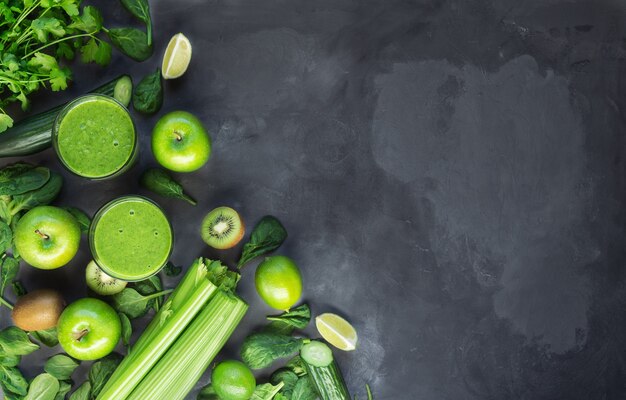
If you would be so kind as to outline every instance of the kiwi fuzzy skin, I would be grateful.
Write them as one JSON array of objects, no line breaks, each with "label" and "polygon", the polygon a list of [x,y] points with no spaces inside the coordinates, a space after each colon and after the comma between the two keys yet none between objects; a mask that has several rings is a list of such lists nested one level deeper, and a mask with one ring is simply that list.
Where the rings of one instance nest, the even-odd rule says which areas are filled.
[{"label": "kiwi fuzzy skin", "polygon": [[26,331],[33,331],[50,329],[56,326],[60,315],[65,306],[65,301],[59,292],[51,289],[43,289],[34,291],[20,297],[17,301],[12,312],[12,317],[14,325]]},{"label": "kiwi fuzzy skin", "polygon": [[[216,249],[222,250],[229,249],[237,245],[242,239],[245,234],[245,224],[239,213],[230,207],[223,206],[214,209],[207,214],[202,222],[201,235],[206,244]],[[211,236],[210,231],[215,223],[215,219],[222,215],[225,215],[230,218],[238,220],[239,229],[234,233],[232,237],[226,237],[215,239]]]}]

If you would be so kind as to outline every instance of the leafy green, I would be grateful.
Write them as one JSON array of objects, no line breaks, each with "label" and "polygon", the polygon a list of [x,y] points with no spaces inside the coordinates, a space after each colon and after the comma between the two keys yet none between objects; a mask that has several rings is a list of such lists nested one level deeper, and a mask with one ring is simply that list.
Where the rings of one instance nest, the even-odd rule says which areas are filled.
[{"label": "leafy green", "polygon": [[91,389],[91,385],[89,381],[86,381],[80,385],[70,396],[69,400],[90,400]]},{"label": "leafy green", "polygon": [[275,361],[281,358],[288,357],[299,351],[303,344],[303,339],[288,336],[265,332],[255,333],[247,337],[244,342],[241,349],[241,356],[243,361],[252,369],[259,369],[264,368],[270,365]]},{"label": "leafy green", "polygon": [[217,394],[213,388],[211,384],[209,384],[201,389],[197,396],[196,400],[220,400],[219,396]]},{"label": "leafy green", "polygon": [[4,295],[5,288],[14,281],[19,271],[19,261],[11,256],[5,256],[2,262],[0,272],[0,296]]},{"label": "leafy green", "polygon": [[152,24],[150,15],[149,4],[147,0],[120,0],[124,6],[130,13],[141,21],[146,25],[147,31],[147,44],[150,45],[152,44]]},{"label": "leafy green", "polygon": [[111,353],[111,354],[94,363],[89,372],[89,382],[91,385],[91,397],[96,398],[122,359],[120,355],[116,353]]},{"label": "leafy green", "polygon": [[66,396],[66,394],[70,392],[73,384],[71,380],[64,380],[59,382],[60,387],[56,395],[55,400],[64,400]]},{"label": "leafy green", "polygon": [[13,234],[11,229],[9,225],[4,222],[5,221],[0,220],[0,254],[4,253],[11,248],[13,240]]},{"label": "leafy green", "polygon": [[46,168],[38,167],[34,168],[30,168],[23,170],[18,174],[14,175],[9,179],[0,179],[0,195],[12,196],[25,193],[29,191],[37,189],[43,186],[50,178],[50,170]]},{"label": "leafy green", "polygon": [[132,94],[133,107],[138,111],[147,114],[154,114],[161,108],[163,101],[163,89],[161,79],[161,72],[157,67],[156,71],[144,77],[135,88]]},{"label": "leafy green", "polygon": [[263,328],[263,332],[272,333],[282,335],[290,335],[294,332],[295,328],[291,325],[285,323],[281,321],[272,321]]},{"label": "leafy green", "polygon": [[119,49],[124,54],[138,62],[144,61],[152,55],[153,49],[152,45],[148,43],[148,38],[145,32],[134,28],[113,28],[106,31],[113,45]]},{"label": "leafy green", "polygon": [[267,319],[271,321],[281,322],[283,324],[291,326],[296,329],[304,329],[309,324],[311,317],[311,313],[308,304],[303,304],[284,313],[280,315],[276,316],[268,316]]},{"label": "leafy green", "polygon": [[132,333],[132,326],[130,320],[126,314],[120,313],[119,314],[122,329],[121,330],[121,336],[123,344],[128,347],[130,346],[130,340]]},{"label": "leafy green", "polygon": [[307,374],[306,368],[303,362],[303,361],[299,355],[293,357],[290,361],[289,360],[285,366],[285,368],[289,369],[297,375],[302,376]]},{"label": "leafy green", "polygon": [[223,291],[227,293],[234,291],[240,278],[239,274],[230,270],[218,260],[211,260],[206,258],[202,261],[206,265],[207,271],[206,277]]},{"label": "leafy green", "polygon": [[29,340],[28,335],[22,330],[14,326],[10,326],[0,331],[0,347],[4,355],[18,355],[20,356],[29,354],[37,350],[39,346]]},{"label": "leafy green", "polygon": [[268,383],[257,385],[253,394],[249,400],[272,400],[276,394],[280,391],[284,384],[280,382],[276,385]]},{"label": "leafy green", "polygon": [[275,385],[276,385],[282,382],[284,385],[280,391],[281,393],[290,398],[294,388],[299,378],[297,374],[291,370],[287,368],[281,368],[273,373],[270,378],[270,382]]},{"label": "leafy green", "polygon": [[156,168],[149,168],[140,176],[140,185],[153,192],[166,197],[175,198],[185,201],[193,205],[196,205],[196,201],[184,192],[183,187],[177,182],[164,170]]},{"label": "leafy green", "polygon": [[76,368],[80,365],[77,361],[70,357],[63,354],[59,354],[52,357],[47,360],[44,366],[44,371],[48,373],[59,380],[65,380],[69,379]]},{"label": "leafy green", "polygon": [[26,396],[28,389],[28,383],[20,371],[17,367],[6,367],[2,366],[0,369],[0,385],[5,395],[5,396],[10,393],[21,397]]},{"label": "leafy green", "polygon": [[14,293],[16,297],[19,297],[27,293],[27,291],[20,280],[14,280],[11,285]]},{"label": "leafy green", "polygon": [[152,307],[150,300],[157,298],[171,292],[171,290],[167,290],[151,294],[146,297],[133,288],[125,288],[123,291],[111,296],[112,305],[118,312],[126,314],[130,318],[132,319],[140,317],[146,314],[148,310]]},{"label": "leafy green", "polygon": [[[133,288],[141,294],[145,296],[151,295],[158,292],[161,292],[163,289],[162,283],[160,278],[158,275],[154,275],[141,281],[133,283]],[[162,304],[163,300],[163,296],[159,296],[151,299],[148,304],[148,308],[153,307],[155,311],[158,311]]]},{"label": "leafy green", "polygon": [[15,355],[8,355],[0,353],[0,366],[5,367],[13,367],[18,366],[21,360],[21,356]]},{"label": "leafy green", "polygon": [[163,269],[166,275],[171,277],[178,276],[182,271],[182,267],[174,265],[172,262],[168,262]]},{"label": "leafy green", "polygon": [[88,233],[91,222],[91,219],[86,213],[79,209],[74,207],[64,207],[64,209],[74,216],[79,224],[82,233]]},{"label": "leafy green", "polygon": [[40,205],[48,204],[56,198],[60,191],[63,183],[63,179],[61,175],[55,172],[51,172],[50,178],[46,184],[35,190],[25,193],[19,195],[13,196],[9,206],[13,215],[23,210],[28,210]]},{"label": "leafy green", "polygon": [[35,339],[43,344],[48,347],[54,347],[59,343],[57,335],[57,331],[56,326],[47,330],[43,330],[30,332],[30,335]]},{"label": "leafy green", "polygon": [[51,375],[47,373],[43,373],[34,378],[29,387],[28,393],[26,396],[25,400],[55,400],[56,395],[60,388],[59,382],[56,378]]},{"label": "leafy green", "polygon": [[291,400],[317,400],[318,396],[317,390],[307,375],[303,377],[299,378],[295,385],[291,396]]},{"label": "leafy green", "polygon": [[257,223],[252,232],[249,242],[244,245],[241,257],[238,263],[238,268],[242,268],[248,262],[257,257],[268,253],[277,249],[284,242],[287,237],[287,231],[277,218],[269,215],[264,217]]}]

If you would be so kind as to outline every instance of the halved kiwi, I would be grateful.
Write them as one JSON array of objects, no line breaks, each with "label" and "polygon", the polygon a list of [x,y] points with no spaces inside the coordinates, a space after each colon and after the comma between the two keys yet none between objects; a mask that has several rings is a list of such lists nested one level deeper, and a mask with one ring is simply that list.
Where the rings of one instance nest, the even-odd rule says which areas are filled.
[{"label": "halved kiwi", "polygon": [[210,246],[216,249],[228,249],[233,247],[243,238],[245,231],[245,227],[243,222],[238,213],[232,208],[223,206],[216,208],[208,213],[202,222],[201,233],[202,239]]},{"label": "halved kiwi", "polygon": [[121,292],[126,286],[128,282],[114,278],[107,274],[92,260],[86,267],[86,278],[87,286],[96,293],[102,295],[112,295]]}]

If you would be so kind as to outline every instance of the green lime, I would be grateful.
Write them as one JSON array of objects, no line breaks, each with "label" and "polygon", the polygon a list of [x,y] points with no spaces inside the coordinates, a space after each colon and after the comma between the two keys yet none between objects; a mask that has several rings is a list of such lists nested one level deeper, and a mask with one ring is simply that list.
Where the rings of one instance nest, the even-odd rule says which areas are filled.
[{"label": "green lime", "polygon": [[248,400],[252,395],[256,387],[256,381],[254,376],[250,369],[242,362],[234,360],[228,360],[220,363],[216,366],[212,372],[211,381],[212,386],[215,391],[221,400]]},{"label": "green lime", "polygon": [[255,276],[255,284],[257,291],[263,300],[271,307],[280,310],[287,310],[293,306],[300,298],[302,291],[302,281],[300,271],[294,262],[290,258],[283,256],[273,256],[267,258],[258,266]]}]

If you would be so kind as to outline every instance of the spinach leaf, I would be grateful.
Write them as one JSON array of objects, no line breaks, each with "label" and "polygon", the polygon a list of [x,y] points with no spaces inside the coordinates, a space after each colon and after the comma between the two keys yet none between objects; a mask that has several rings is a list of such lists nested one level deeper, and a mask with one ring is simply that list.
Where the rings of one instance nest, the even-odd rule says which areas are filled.
[{"label": "spinach leaf", "polygon": [[174,265],[172,262],[168,262],[164,268],[165,269],[163,269],[166,275],[171,277],[178,276],[182,271],[182,267]]},{"label": "spinach leaf", "polygon": [[184,192],[183,187],[177,182],[164,170],[156,168],[149,168],[140,176],[140,185],[153,192],[166,197],[175,198],[185,201],[193,205],[197,204],[195,200]]},{"label": "spinach leaf", "polygon": [[279,384],[275,385],[268,383],[257,385],[254,392],[250,399],[251,400],[272,400],[276,394],[280,391],[284,384],[281,381]]},{"label": "spinach leaf", "polygon": [[27,334],[22,330],[14,326],[10,326],[0,331],[0,347],[5,355],[27,355],[39,349],[38,345],[30,341]]},{"label": "spinach leaf", "polygon": [[298,355],[294,357],[289,361],[288,361],[285,367],[289,369],[297,375],[302,376],[307,374],[306,368],[300,356]]},{"label": "spinach leaf", "polygon": [[58,391],[60,387],[59,382],[56,378],[51,375],[47,373],[43,373],[34,378],[34,379],[31,383],[27,394],[25,400],[54,400]]},{"label": "spinach leaf", "polygon": [[132,288],[125,288],[123,291],[111,296],[113,306],[117,311],[125,314],[132,319],[144,316],[151,306],[150,300],[160,297],[172,291],[170,290],[163,291],[144,296],[136,290]]},{"label": "spinach leaf", "polygon": [[0,275],[0,296],[3,296],[6,287],[15,280],[19,271],[19,261],[13,257],[7,256],[2,260]]},{"label": "spinach leaf", "polygon": [[21,356],[13,355],[7,355],[0,353],[0,366],[5,367],[13,367],[18,366],[21,360]]},{"label": "spinach leaf", "polygon": [[35,339],[43,344],[48,347],[54,347],[59,343],[57,335],[57,331],[56,326],[47,330],[33,331],[29,334]]},{"label": "spinach leaf", "polygon": [[34,165],[22,162],[18,162],[4,167],[0,171],[0,185],[2,185],[12,181],[16,177],[23,173],[31,170],[35,168]]},{"label": "spinach leaf", "polygon": [[90,400],[91,386],[90,381],[86,381],[78,387],[78,389],[73,392],[70,396],[69,400]]},{"label": "spinach leaf", "polygon": [[130,320],[126,314],[120,313],[119,314],[119,315],[121,323],[121,336],[123,344],[128,347],[130,346],[130,340],[132,333],[132,326]]},{"label": "spinach leaf", "polygon": [[52,357],[47,360],[44,366],[44,371],[48,373],[59,380],[65,380],[69,379],[76,368],[80,365],[77,361],[70,357],[63,354],[59,354]]},{"label": "spinach leaf", "polygon": [[111,353],[111,354],[94,363],[89,372],[89,382],[91,386],[91,397],[96,398],[123,358],[118,353]]},{"label": "spinach leaf", "polygon": [[147,114],[154,114],[161,108],[163,101],[163,92],[160,69],[157,68],[155,72],[144,77],[135,88],[132,94],[133,107],[139,112]]},{"label": "spinach leaf", "polygon": [[86,213],[79,209],[74,207],[62,207],[67,211],[74,216],[79,224],[82,233],[88,233],[90,227],[91,221],[90,217]]},{"label": "spinach leaf", "polygon": [[201,389],[201,390],[198,394],[196,400],[220,400],[219,396],[217,394],[214,389],[213,389],[211,384],[209,384]]},{"label": "spinach leaf", "polygon": [[284,242],[287,237],[287,232],[284,227],[277,218],[268,215],[262,218],[253,229],[249,242],[244,245],[241,257],[236,267],[241,268],[249,261],[257,257],[268,253],[278,248]]},{"label": "spinach leaf", "polygon": [[268,316],[267,319],[271,321],[275,321],[280,322],[293,327],[297,329],[304,329],[309,324],[311,317],[310,309],[308,304],[303,304],[280,315],[276,316]]},{"label": "spinach leaf", "polygon": [[13,237],[12,231],[9,225],[4,222],[0,220],[0,254],[4,253],[12,247]]},{"label": "spinach leaf", "polygon": [[62,176],[55,172],[51,172],[50,178],[47,183],[40,188],[26,193],[14,196],[11,201],[11,205],[12,213],[15,214],[20,211],[31,209],[37,206],[48,204],[54,200],[60,192],[63,181]]},{"label": "spinach leaf", "polygon": [[16,297],[19,297],[27,293],[27,291],[20,280],[14,280],[12,283],[12,288],[14,293]]},{"label": "spinach leaf", "polygon": [[[163,289],[162,283],[160,278],[158,275],[154,275],[142,281],[136,282],[133,285],[134,289],[138,291],[141,295],[147,296],[162,291]],[[161,306],[163,301],[163,297],[159,296],[158,297],[151,299],[148,304],[148,308],[153,307],[157,312]]]},{"label": "spinach leaf", "polygon": [[38,189],[44,185],[50,178],[50,171],[48,168],[40,167],[36,167],[22,171],[18,174],[7,180],[0,180],[0,195],[5,195],[12,196],[21,194]]},{"label": "spinach leaf", "polygon": [[0,367],[0,384],[5,394],[10,393],[17,395],[21,398],[27,394],[28,388],[28,383],[20,371],[17,367]]},{"label": "spinach leaf", "polygon": [[149,5],[147,0],[121,0],[123,5],[130,13],[141,21],[146,25],[147,31],[147,41],[148,45],[152,45],[152,24],[149,9]]},{"label": "spinach leaf", "polygon": [[292,325],[287,324],[281,321],[272,321],[263,328],[263,332],[272,333],[282,335],[291,335],[295,329]]},{"label": "spinach leaf", "polygon": [[303,340],[299,338],[295,338],[290,336],[264,332],[253,334],[247,337],[244,342],[241,349],[241,356],[243,361],[252,369],[260,369],[268,366],[278,359],[290,356],[299,351],[303,344]]},{"label": "spinach leaf", "polygon": [[280,391],[284,395],[290,398],[294,388],[299,378],[298,375],[291,370],[286,368],[281,368],[273,373],[270,378],[270,382],[275,385],[276,385],[282,382],[284,385]]},{"label": "spinach leaf", "polygon": [[113,45],[119,49],[124,54],[138,62],[144,61],[152,55],[153,51],[152,45],[148,42],[148,38],[145,32],[134,28],[111,28],[107,33]]},{"label": "spinach leaf", "polygon": [[71,380],[65,380],[63,381],[59,381],[60,388],[59,389],[56,395],[55,400],[65,400],[66,395],[72,389],[72,385],[73,385]]},{"label": "spinach leaf", "polygon": [[307,375],[298,379],[295,385],[291,396],[291,400],[317,400],[318,396],[317,390]]}]

